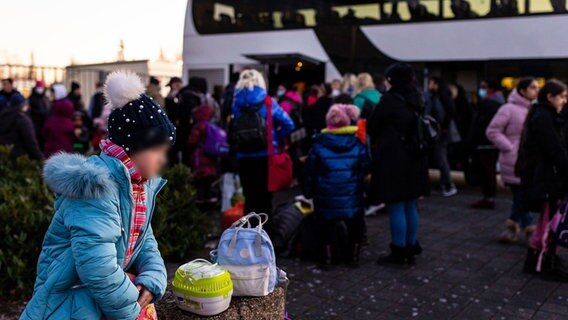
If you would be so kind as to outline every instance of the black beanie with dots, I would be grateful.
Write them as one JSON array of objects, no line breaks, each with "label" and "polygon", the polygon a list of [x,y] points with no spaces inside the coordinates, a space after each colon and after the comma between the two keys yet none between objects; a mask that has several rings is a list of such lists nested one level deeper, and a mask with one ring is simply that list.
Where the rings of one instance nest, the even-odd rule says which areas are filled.
[{"label": "black beanie with dots", "polygon": [[110,74],[105,83],[105,96],[112,109],[108,121],[108,138],[114,143],[124,148],[127,153],[132,154],[142,150],[166,143],[171,145],[175,142],[176,136],[176,129],[161,106],[150,97],[144,94],[144,87],[139,77],[135,74],[130,72],[118,71]]}]

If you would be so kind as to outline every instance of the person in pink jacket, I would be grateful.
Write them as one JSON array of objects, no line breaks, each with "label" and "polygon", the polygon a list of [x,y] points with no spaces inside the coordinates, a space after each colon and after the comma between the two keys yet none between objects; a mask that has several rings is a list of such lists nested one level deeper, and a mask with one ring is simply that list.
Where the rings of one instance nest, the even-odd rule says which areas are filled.
[{"label": "person in pink jacket", "polygon": [[499,161],[501,173],[501,178],[504,184],[510,188],[513,194],[513,203],[510,216],[505,225],[505,229],[500,238],[502,242],[508,243],[517,242],[521,229],[525,230],[528,240],[535,228],[533,217],[531,213],[524,202],[520,187],[520,178],[515,175],[515,165],[517,161],[518,152],[525,120],[533,101],[537,98],[539,89],[538,83],[533,77],[527,77],[520,80],[515,90],[512,91],[508,98],[508,102],[502,106],[492,120],[486,131],[487,138],[500,150]]}]

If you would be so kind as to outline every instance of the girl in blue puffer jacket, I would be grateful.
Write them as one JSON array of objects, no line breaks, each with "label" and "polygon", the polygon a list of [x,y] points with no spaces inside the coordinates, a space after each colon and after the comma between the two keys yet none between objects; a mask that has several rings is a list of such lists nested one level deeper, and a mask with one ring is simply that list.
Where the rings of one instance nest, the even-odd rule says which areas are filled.
[{"label": "girl in blue puffer jacket", "polygon": [[313,199],[316,213],[321,218],[324,249],[323,269],[328,268],[332,262],[332,250],[331,245],[334,234],[335,226],[338,220],[344,220],[348,230],[351,252],[349,259],[350,265],[354,267],[358,266],[360,248],[364,231],[364,180],[370,169],[370,160],[367,148],[357,136],[358,127],[353,125],[358,118],[360,113],[359,109],[353,105],[336,104],[331,107],[326,117],[327,128],[316,138],[307,159],[305,167],[305,181],[303,191],[306,198]]},{"label": "girl in blue puffer jacket", "polygon": [[108,76],[105,86],[106,99],[114,110],[109,115],[108,139],[101,142],[101,155],[88,157],[61,153],[55,155],[46,162],[44,169],[44,178],[49,187],[56,193],[55,214],[45,236],[37,267],[37,275],[33,295],[21,316],[24,320],[107,319],[157,319],[153,304],[162,297],[166,288],[166,269],[150,224],[154,209],[156,195],[166,183],[156,175],[165,164],[168,149],[175,140],[175,128],[159,105],[144,93],[144,87],[136,74],[116,72]]}]

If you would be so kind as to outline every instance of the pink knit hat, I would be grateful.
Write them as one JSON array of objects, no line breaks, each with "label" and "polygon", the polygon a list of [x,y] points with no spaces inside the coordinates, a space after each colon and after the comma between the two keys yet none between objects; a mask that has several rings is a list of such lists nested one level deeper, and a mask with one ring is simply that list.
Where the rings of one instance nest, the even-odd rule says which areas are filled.
[{"label": "pink knit hat", "polygon": [[328,128],[339,128],[350,125],[359,118],[360,114],[360,110],[357,106],[350,104],[333,104],[329,110],[326,116],[326,123]]}]

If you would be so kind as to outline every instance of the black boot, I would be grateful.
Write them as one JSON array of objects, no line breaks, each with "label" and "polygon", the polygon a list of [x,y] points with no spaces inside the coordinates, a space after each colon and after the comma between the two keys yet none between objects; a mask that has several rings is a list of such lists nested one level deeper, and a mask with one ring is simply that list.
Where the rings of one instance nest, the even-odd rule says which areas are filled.
[{"label": "black boot", "polygon": [[557,254],[553,253],[545,253],[542,263],[541,267],[541,271],[539,273],[543,279],[558,282],[568,282],[568,273],[564,261]]},{"label": "black boot", "polygon": [[390,265],[401,266],[406,264],[407,262],[407,256],[406,247],[400,247],[393,244],[390,245],[391,251],[390,255],[382,257],[380,257],[377,261],[378,264],[385,265]]},{"label": "black boot", "polygon": [[352,245],[350,255],[351,253],[351,255],[348,260],[348,266],[352,268],[357,268],[361,265],[359,264],[360,256],[361,245],[360,243],[356,243]]},{"label": "black boot", "polygon": [[415,256],[419,255],[422,253],[422,249],[423,250],[418,241],[417,241],[415,245],[407,246],[406,249],[407,261],[409,264],[413,264],[417,261],[416,260]]},{"label": "black boot", "polygon": [[537,272],[537,268],[538,260],[540,252],[537,250],[532,248],[528,248],[527,255],[527,256],[524,263],[523,272],[529,274],[536,274]]},{"label": "black boot", "polygon": [[332,269],[332,250],[331,245],[326,245],[325,248],[324,252],[324,256],[321,263],[320,262],[319,269],[320,269],[324,271],[328,271]]}]

